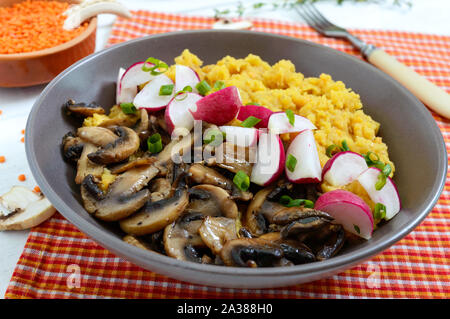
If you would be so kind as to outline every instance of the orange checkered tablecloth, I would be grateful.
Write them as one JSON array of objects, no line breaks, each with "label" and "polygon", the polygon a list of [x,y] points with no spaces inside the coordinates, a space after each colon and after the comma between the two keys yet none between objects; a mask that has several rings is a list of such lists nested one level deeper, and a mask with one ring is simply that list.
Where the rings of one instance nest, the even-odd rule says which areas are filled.
[{"label": "orange checkered tablecloth", "polygon": [[[191,284],[168,278],[142,269],[110,253],[88,238],[58,214],[48,221],[32,230],[12,278],[6,294],[8,298],[223,298],[450,298],[450,179],[447,179],[444,191],[436,206],[424,221],[411,233],[398,243],[369,261],[332,277],[310,283],[276,289],[223,289]],[[389,53],[450,92],[450,37],[393,31],[351,30],[359,37],[384,49]],[[132,20],[116,19],[109,41],[109,45],[150,34],[187,29],[207,29],[215,21],[211,18],[187,16],[136,10]],[[254,19],[255,30],[282,34],[314,41],[351,54],[359,54],[345,41],[322,37],[305,25],[261,19]],[[437,115],[433,114],[444,136],[448,151],[450,151],[450,123]],[[80,280],[72,282],[70,277],[74,270],[72,265],[79,267]]]}]

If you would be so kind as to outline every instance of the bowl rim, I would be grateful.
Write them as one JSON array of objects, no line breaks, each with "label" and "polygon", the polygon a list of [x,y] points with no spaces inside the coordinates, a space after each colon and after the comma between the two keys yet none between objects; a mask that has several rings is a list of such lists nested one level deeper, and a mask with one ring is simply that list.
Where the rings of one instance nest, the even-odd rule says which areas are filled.
[{"label": "bowl rim", "polygon": [[[334,271],[346,269],[363,262],[373,256],[380,253],[400,240],[413,230],[428,214],[436,204],[444,188],[448,168],[444,161],[447,157],[447,152],[442,134],[430,112],[414,95],[398,82],[385,73],[362,60],[341,51],[313,42],[288,36],[263,32],[236,30],[208,30],[186,30],[152,35],[138,38],[121,43],[115,45],[91,55],[77,62],[61,73],[47,85],[34,104],[30,113],[26,127],[28,133],[33,131],[34,121],[40,104],[58,81],[75,68],[99,56],[128,45],[147,40],[174,36],[182,34],[186,36],[199,33],[226,33],[245,34],[250,37],[254,34],[299,42],[303,45],[317,48],[350,59],[357,64],[372,68],[376,72],[405,94],[424,107],[416,107],[417,115],[428,124],[440,147],[438,170],[439,177],[437,190],[430,201],[418,216],[406,222],[401,230],[365,249],[357,249],[349,254],[339,255],[324,261],[286,267],[255,268],[225,267],[183,261],[167,256],[149,252],[133,246],[103,229],[98,233],[98,227],[73,211],[53,190],[45,178],[34,157],[34,145],[25,137],[26,155],[33,175],[42,190],[58,211],[81,231],[103,247],[115,254],[149,270],[147,262],[159,263],[161,267],[168,266],[172,268],[185,269],[192,271],[199,271],[211,275],[234,276],[269,276],[274,277],[300,275],[319,276],[324,277]],[[216,284],[215,286],[227,287],[227,285]],[[167,275],[173,278],[177,276]]]},{"label": "bowl rim", "polygon": [[53,47],[48,48],[41,50],[29,52],[8,54],[0,54],[0,62],[5,61],[14,61],[38,58],[43,56],[47,56],[53,54],[58,53],[72,47],[76,46],[90,36],[92,32],[96,32],[97,24],[97,17],[92,17],[89,21],[88,27],[79,35],[71,40],[58,45]]}]

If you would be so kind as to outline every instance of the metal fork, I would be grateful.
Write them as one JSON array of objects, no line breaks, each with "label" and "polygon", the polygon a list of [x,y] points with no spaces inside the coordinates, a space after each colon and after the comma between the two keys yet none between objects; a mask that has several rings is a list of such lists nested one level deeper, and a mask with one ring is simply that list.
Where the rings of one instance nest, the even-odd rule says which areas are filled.
[{"label": "metal fork", "polygon": [[423,77],[382,50],[371,44],[366,43],[357,37],[349,33],[347,30],[332,23],[328,20],[311,4],[304,3],[302,4],[294,5],[295,10],[300,14],[310,27],[326,37],[345,38],[356,47],[369,62],[385,72],[405,86],[423,102],[436,112],[445,117],[450,119],[450,95],[440,88]]}]

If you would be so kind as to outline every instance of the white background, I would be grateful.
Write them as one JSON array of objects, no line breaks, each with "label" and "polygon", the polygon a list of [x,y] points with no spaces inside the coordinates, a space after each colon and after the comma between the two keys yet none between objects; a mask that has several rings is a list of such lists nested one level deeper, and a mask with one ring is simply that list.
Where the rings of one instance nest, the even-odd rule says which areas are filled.
[{"label": "white background", "polygon": [[[394,0],[386,0],[384,4],[346,3],[342,5],[335,5],[336,1],[331,0],[324,3],[316,4],[322,13],[335,23],[346,28],[389,29],[438,34],[450,35],[450,0],[410,0],[413,4],[411,8],[404,6],[400,8],[389,4]],[[27,117],[32,105],[44,86],[38,86],[24,89],[0,88],[0,109],[3,113],[0,117],[0,155],[4,155],[7,159],[6,163],[0,165],[0,195],[6,192],[14,185],[19,184],[33,188],[35,184],[27,164],[24,149],[24,144],[19,142],[22,136],[21,130],[25,128]],[[235,9],[239,1],[213,0],[129,0],[121,2],[133,10],[141,9],[198,15],[214,15],[214,8],[225,9]],[[17,261],[21,253],[29,231],[0,233],[0,297],[3,297]],[[276,11],[265,10],[248,12],[248,16],[255,16],[295,22],[303,22],[295,11],[280,10]],[[102,14],[99,18],[99,27],[97,33],[97,51],[103,49],[106,43],[114,20],[114,16]],[[26,174],[28,180],[23,183],[17,181],[18,174]],[[247,4],[262,2],[258,1],[241,1]]]}]

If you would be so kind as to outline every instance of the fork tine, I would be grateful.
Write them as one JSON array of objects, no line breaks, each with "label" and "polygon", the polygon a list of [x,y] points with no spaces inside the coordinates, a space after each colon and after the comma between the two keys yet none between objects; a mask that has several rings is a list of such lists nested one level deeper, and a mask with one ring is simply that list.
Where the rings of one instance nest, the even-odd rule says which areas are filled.
[{"label": "fork tine", "polygon": [[314,20],[319,21],[322,27],[322,28],[333,27],[334,25],[317,10],[315,6],[311,4],[306,3],[302,6],[304,6],[305,10],[309,12],[312,16]]},{"label": "fork tine", "polygon": [[302,18],[306,21],[309,26],[317,30],[318,32],[323,33],[324,31],[322,28],[312,16],[302,8],[303,6],[304,5],[297,6],[299,5],[293,7],[295,8],[295,9]]}]

